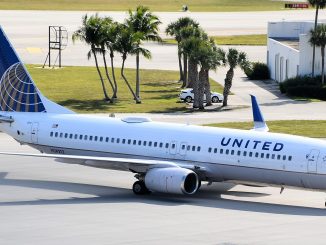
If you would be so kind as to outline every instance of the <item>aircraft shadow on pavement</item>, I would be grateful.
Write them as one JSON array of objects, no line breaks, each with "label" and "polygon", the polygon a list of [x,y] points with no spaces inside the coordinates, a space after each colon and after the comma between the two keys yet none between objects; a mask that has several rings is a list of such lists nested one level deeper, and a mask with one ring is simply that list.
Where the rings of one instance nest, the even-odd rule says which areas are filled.
[{"label": "aircraft shadow on pavement", "polygon": [[[11,186],[60,191],[72,193],[71,197],[65,198],[47,200],[43,199],[15,201],[0,201],[0,206],[44,205],[76,204],[119,203],[127,202],[144,203],[154,205],[172,206],[185,205],[189,205],[223,209],[265,213],[293,215],[310,216],[326,216],[326,210],[322,208],[305,207],[281,204],[277,204],[263,203],[254,201],[230,200],[220,196],[225,195],[235,197],[243,196],[255,198],[270,195],[265,193],[251,192],[242,192],[228,191],[228,188],[212,187],[203,186],[199,192],[192,196],[187,196],[153,193],[150,195],[138,196],[134,195],[130,189],[106,186],[55,181],[16,179],[10,179],[6,178],[7,173],[0,173],[0,186]],[[92,195],[92,197],[74,197],[74,195],[85,194]]]}]

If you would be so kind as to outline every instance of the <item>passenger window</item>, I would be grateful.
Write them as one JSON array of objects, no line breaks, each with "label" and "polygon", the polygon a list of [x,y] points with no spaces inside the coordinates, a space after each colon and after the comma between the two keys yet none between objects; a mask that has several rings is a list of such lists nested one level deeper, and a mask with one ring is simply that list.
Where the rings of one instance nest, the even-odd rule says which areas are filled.
[{"label": "passenger window", "polygon": [[52,131],[50,134],[50,137],[53,137],[54,133]]},{"label": "passenger window", "polygon": [[141,140],[139,140],[138,143],[138,145],[141,145]]},{"label": "passenger window", "polygon": [[251,152],[249,152],[249,157],[252,157],[253,155],[253,153]]},{"label": "passenger window", "polygon": [[197,148],[198,153],[201,149],[201,147],[199,145]]},{"label": "passenger window", "polygon": [[261,158],[264,158],[264,153],[261,153]]},{"label": "passenger window", "polygon": [[267,160],[268,158],[269,160],[270,155],[268,152],[266,155]]},{"label": "passenger window", "polygon": [[127,139],[122,139],[122,144],[125,144],[126,140]]},{"label": "passenger window", "polygon": [[63,133],[60,133],[60,138],[64,137],[63,136]]},{"label": "passenger window", "polygon": [[246,156],[247,154],[247,152],[245,150],[243,153],[243,156]]},{"label": "passenger window", "polygon": [[172,149],[175,149],[176,146],[173,142],[172,147]]},{"label": "passenger window", "polygon": [[106,142],[109,142],[109,137],[106,137]]},{"label": "passenger window", "polygon": [[220,154],[223,154],[223,149],[220,149]]},{"label": "passenger window", "polygon": [[69,138],[72,139],[73,138],[73,134],[70,134]]},{"label": "passenger window", "polygon": [[93,140],[93,136],[90,136],[89,139],[91,142]]},{"label": "passenger window", "polygon": [[131,139],[128,139],[128,144],[131,144]]},{"label": "passenger window", "polygon": [[292,161],[292,156],[289,156],[288,159],[288,161]]},{"label": "passenger window", "polygon": [[116,138],[111,138],[111,143],[114,143],[115,139]]},{"label": "passenger window", "polygon": [[80,135],[79,138],[81,141],[83,139],[83,135]]},{"label": "passenger window", "polygon": [[117,138],[116,143],[120,143],[120,138]]},{"label": "passenger window", "polygon": [[217,148],[214,148],[214,153],[217,153]]},{"label": "passenger window", "polygon": [[65,133],[65,138],[69,137],[68,136],[68,133]]},{"label": "passenger window", "polygon": [[147,141],[144,141],[143,144],[145,147],[147,145]]},{"label": "passenger window", "polygon": [[133,145],[136,145],[137,141],[135,140],[133,140]]},{"label": "passenger window", "polygon": [[148,145],[151,147],[152,146],[152,142],[150,140]]},{"label": "passenger window", "polygon": [[210,146],[208,149],[209,154],[210,152],[211,154],[212,149]]},{"label": "passenger window", "polygon": [[190,151],[191,146],[189,144],[187,147],[187,151]]},{"label": "passenger window", "polygon": [[234,155],[234,150],[231,150],[231,155]]},{"label": "passenger window", "polygon": [[275,159],[275,154],[272,154],[271,157],[273,159]]},{"label": "passenger window", "polygon": [[55,135],[55,137],[58,137],[58,132],[56,132]]},{"label": "passenger window", "polygon": [[78,139],[78,135],[76,133],[74,139]]},{"label": "passenger window", "polygon": [[98,140],[98,136],[95,136],[94,139],[94,141],[97,141]]},{"label": "passenger window", "polygon": [[277,155],[277,160],[280,160],[281,156],[279,155]]},{"label": "passenger window", "polygon": [[182,145],[182,150],[185,150],[186,146],[184,145]]},{"label": "passenger window", "polygon": [[241,151],[238,151],[237,155],[240,156],[241,155]]},{"label": "passenger window", "polygon": [[103,137],[100,137],[100,142],[104,141],[103,140]]},{"label": "passenger window", "polygon": [[88,136],[86,134],[84,137],[84,140],[87,140]]},{"label": "passenger window", "polygon": [[192,146],[192,151],[195,151],[196,147],[194,146]]},{"label": "passenger window", "polygon": [[161,142],[160,141],[159,147],[162,148],[163,147],[163,143]]},{"label": "passenger window", "polygon": [[259,157],[259,153],[257,151],[255,154],[256,159],[257,158]]},{"label": "passenger window", "polygon": [[286,160],[286,156],[284,154],[283,156],[283,160]]},{"label": "passenger window", "polygon": [[165,148],[168,148],[169,147],[169,143],[166,143],[165,146]]},{"label": "passenger window", "polygon": [[226,149],[225,153],[228,155],[229,153],[229,149]]},{"label": "passenger window", "polygon": [[154,147],[157,147],[157,142],[154,142]]}]

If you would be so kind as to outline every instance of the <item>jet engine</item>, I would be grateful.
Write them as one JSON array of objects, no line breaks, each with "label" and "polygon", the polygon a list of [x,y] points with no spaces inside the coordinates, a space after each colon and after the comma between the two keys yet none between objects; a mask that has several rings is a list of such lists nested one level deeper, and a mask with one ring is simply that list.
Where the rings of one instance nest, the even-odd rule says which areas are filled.
[{"label": "jet engine", "polygon": [[174,167],[167,167],[165,168],[155,168],[151,169],[146,173],[145,180],[145,184],[147,188],[151,191],[166,193],[183,194],[194,194],[198,190],[199,186],[199,181],[198,177],[196,173],[190,170],[184,168]]}]

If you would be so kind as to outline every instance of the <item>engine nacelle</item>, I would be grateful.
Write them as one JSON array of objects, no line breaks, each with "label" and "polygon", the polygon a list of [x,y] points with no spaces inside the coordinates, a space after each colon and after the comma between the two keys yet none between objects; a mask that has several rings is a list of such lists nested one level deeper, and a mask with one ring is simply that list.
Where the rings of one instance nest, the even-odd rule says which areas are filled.
[{"label": "engine nacelle", "polygon": [[198,177],[196,173],[190,170],[184,168],[172,167],[168,167],[164,168],[155,168],[151,169],[146,173],[145,178],[145,184],[148,189],[152,191],[165,193],[186,194],[194,194],[199,187],[199,181]]}]

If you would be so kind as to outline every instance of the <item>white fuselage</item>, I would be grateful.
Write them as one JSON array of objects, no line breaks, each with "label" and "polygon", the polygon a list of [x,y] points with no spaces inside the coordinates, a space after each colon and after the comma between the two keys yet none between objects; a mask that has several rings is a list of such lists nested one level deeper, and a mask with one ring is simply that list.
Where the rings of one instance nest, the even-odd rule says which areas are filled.
[{"label": "white fuselage", "polygon": [[280,134],[251,131],[196,126],[166,123],[160,123],[143,120],[128,119],[124,121],[116,118],[102,117],[73,114],[31,113],[6,113],[16,120],[12,123],[0,123],[0,129],[10,135],[18,141],[36,148],[45,153],[56,154],[122,157],[127,158],[167,160],[180,164],[194,165],[205,169],[205,175],[200,179],[210,181],[222,181],[229,180],[247,183],[264,183],[272,185],[278,185],[291,186],[314,189],[326,190],[326,142],[303,137]]}]

